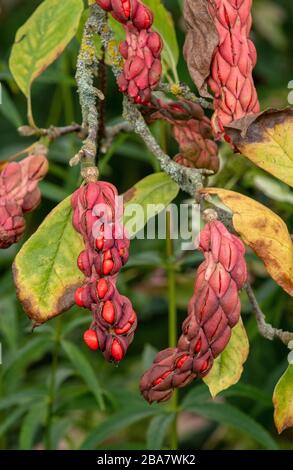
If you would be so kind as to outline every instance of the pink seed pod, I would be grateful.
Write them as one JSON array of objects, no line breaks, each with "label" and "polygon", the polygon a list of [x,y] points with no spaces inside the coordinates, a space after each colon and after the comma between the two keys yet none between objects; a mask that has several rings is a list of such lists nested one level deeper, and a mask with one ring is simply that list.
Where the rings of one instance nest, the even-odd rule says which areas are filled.
[{"label": "pink seed pod", "polygon": [[113,0],[109,1],[97,0],[98,5],[105,10],[111,12],[112,16],[118,21],[123,24],[126,32],[126,40],[121,43],[119,47],[120,52],[125,61],[123,69],[117,80],[118,85],[121,92],[126,94],[137,104],[146,104],[150,102],[152,90],[156,88],[160,80],[162,73],[161,57],[160,56],[163,44],[159,34],[152,31],[153,15],[151,11],[139,0]]},{"label": "pink seed pod", "polygon": [[7,248],[18,241],[22,236],[25,230],[25,222],[23,216],[24,213],[33,211],[39,204],[41,200],[41,193],[38,187],[39,182],[43,179],[48,170],[48,162],[44,154],[38,154],[29,156],[21,161],[8,163],[0,174],[0,248]]},{"label": "pink seed pod", "polygon": [[174,158],[177,163],[190,168],[198,168],[212,170],[215,174],[219,169],[218,145],[214,142],[211,124],[209,118],[205,116],[204,112],[200,105],[183,100],[179,102],[165,102],[152,96],[152,104],[143,110],[148,123],[154,122],[155,120],[162,119],[170,123],[172,127],[172,133],[179,146],[179,152]]},{"label": "pink seed pod", "polygon": [[123,210],[117,205],[117,189],[109,183],[99,181],[89,183],[77,190],[72,196],[71,200],[73,211],[73,226],[83,237],[85,248],[80,254],[77,261],[78,268],[85,274],[85,280],[83,286],[77,289],[75,295],[75,301],[78,306],[90,309],[93,315],[93,320],[89,331],[86,335],[86,343],[90,349],[99,349],[107,361],[118,363],[123,359],[132,340],[137,326],[137,319],[132,307],[130,300],[119,293],[116,286],[118,275],[121,269],[127,263],[130,242],[120,219],[123,215]]},{"label": "pink seed pod", "polygon": [[218,34],[219,42],[213,54],[209,78],[208,83],[214,95],[214,104],[215,112],[212,119],[213,128],[216,135],[221,136],[224,131],[224,126],[229,125],[233,121],[250,114],[259,112],[259,104],[257,95],[252,76],[252,72],[256,62],[256,51],[252,42],[249,38],[252,23],[251,12],[252,0],[242,0],[241,2],[233,0],[208,0],[208,9]]},{"label": "pink seed pod", "polygon": [[205,261],[199,266],[195,280],[194,293],[189,303],[188,310],[188,315],[182,326],[182,333],[176,348],[167,349],[158,353],[152,366],[142,377],[140,383],[141,393],[148,402],[169,400],[175,388],[183,387],[198,377],[204,377],[211,370],[214,360],[226,347],[231,337],[231,330],[239,321],[241,308],[238,291],[245,285],[247,274],[244,257],[245,249],[240,239],[230,233],[221,222],[215,220],[208,223],[199,235],[199,247],[205,257]]}]

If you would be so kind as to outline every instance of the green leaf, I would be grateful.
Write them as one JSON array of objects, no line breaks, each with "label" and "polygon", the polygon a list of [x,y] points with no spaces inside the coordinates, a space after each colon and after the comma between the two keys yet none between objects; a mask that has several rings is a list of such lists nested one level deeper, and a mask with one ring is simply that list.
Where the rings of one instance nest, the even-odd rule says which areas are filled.
[{"label": "green leaf", "polygon": [[280,434],[287,428],[293,427],[293,366],[291,363],[287,369],[280,379],[275,388],[273,396],[273,401],[275,410],[274,413],[274,418],[277,429]]},{"label": "green leaf", "polygon": [[30,97],[32,83],[62,52],[77,32],[79,22],[83,9],[83,0],[44,0],[22,27],[17,31],[9,62],[10,69],[19,87],[26,97]]},{"label": "green leaf", "polygon": [[16,127],[20,127],[22,124],[22,120],[17,108],[16,107],[13,101],[8,93],[6,89],[3,85],[1,85],[0,92],[2,95],[2,103],[0,103],[0,111],[7,120]]},{"label": "green leaf", "polygon": [[148,176],[140,181],[124,194],[124,208],[125,206],[124,223],[130,237],[134,236],[137,233],[144,227],[147,221],[165,209],[176,197],[179,191],[179,187],[176,183],[172,181],[170,177],[164,173],[160,172]]},{"label": "green leaf", "polygon": [[64,351],[74,367],[87,385],[95,397],[99,406],[101,410],[105,409],[101,386],[91,365],[86,358],[82,352],[75,345],[68,341],[63,340],[61,344]]},{"label": "green leaf", "polygon": [[42,334],[31,338],[25,345],[17,350],[7,359],[3,365],[3,369],[5,374],[15,375],[17,370],[23,370],[29,365],[43,357],[44,354],[50,349],[51,345],[51,340],[49,336]]},{"label": "green leaf", "polygon": [[45,417],[46,412],[45,403],[38,403],[32,407],[24,418],[22,422],[19,439],[19,450],[30,450],[33,446],[35,436],[38,429],[42,423]]},{"label": "green leaf", "polygon": [[238,324],[233,329],[231,338],[226,348],[214,362],[213,367],[207,376],[203,380],[208,385],[211,395],[214,397],[222,391],[228,388],[238,382],[243,372],[243,365],[248,356],[249,350],[249,343],[245,329],[241,319]]},{"label": "green leaf", "polygon": [[82,239],[72,226],[72,214],[70,198],[67,198],[50,213],[32,237],[25,243],[16,257],[13,268],[18,297],[29,317],[37,324],[43,323],[71,307],[74,302],[74,291],[83,281],[83,275],[78,269],[76,263],[77,256],[83,250],[83,243]]},{"label": "green leaf", "polygon": [[147,435],[147,450],[161,450],[162,446],[163,446],[165,437],[175,417],[175,413],[165,413],[154,417],[151,422],[148,428]]},{"label": "green leaf", "polygon": [[223,425],[230,426],[244,432],[253,438],[265,448],[275,450],[279,448],[268,432],[252,418],[233,406],[225,403],[208,403],[189,406],[188,408],[184,408],[208,419]]},{"label": "green leaf", "polygon": [[162,55],[163,69],[167,72],[170,68],[177,82],[177,70],[176,70],[179,58],[179,50],[174,23],[171,15],[168,11],[163,4],[161,0],[144,0],[144,3],[151,9],[154,14],[154,21],[153,30],[157,31],[161,35],[164,45]]},{"label": "green leaf", "polygon": [[21,417],[25,412],[25,409],[21,408],[18,408],[15,410],[6,417],[6,419],[2,420],[0,426],[0,437],[8,431],[10,427],[12,427]]},{"label": "green leaf", "polygon": [[141,406],[134,406],[129,409],[125,409],[122,411],[111,416],[111,418],[106,421],[104,421],[100,424],[91,432],[83,443],[80,449],[85,450],[94,449],[106,439],[119,432],[123,429],[142,420],[157,414],[157,410],[154,406],[153,408]]},{"label": "green leaf", "polygon": [[254,185],[268,197],[277,201],[286,202],[293,205],[293,196],[292,192],[287,185],[279,181],[269,177],[261,175],[255,176],[253,181]]}]

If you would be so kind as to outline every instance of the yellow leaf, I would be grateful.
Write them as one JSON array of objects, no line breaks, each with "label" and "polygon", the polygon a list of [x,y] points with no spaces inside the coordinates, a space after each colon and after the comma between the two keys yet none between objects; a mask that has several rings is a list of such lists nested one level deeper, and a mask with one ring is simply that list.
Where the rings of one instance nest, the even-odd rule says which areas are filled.
[{"label": "yellow leaf", "polygon": [[212,188],[205,188],[203,192],[218,196],[221,200],[233,213],[233,224],[235,229],[239,234],[245,243],[250,246],[263,261],[271,277],[287,292],[293,296],[293,246],[291,238],[286,225],[280,217],[265,206],[250,198],[238,193],[224,189]]},{"label": "yellow leaf", "polygon": [[286,428],[293,427],[293,365],[289,365],[286,371],[280,379],[275,388],[273,396],[273,401],[275,410],[274,413],[274,418],[277,429],[279,433],[283,432]]},{"label": "yellow leaf", "polygon": [[249,343],[246,332],[241,318],[239,322],[232,331],[232,336],[226,348],[222,353],[215,361],[213,367],[207,376],[203,380],[208,385],[211,395],[214,397],[224,390],[237,383],[242,375],[243,369],[243,365],[248,357],[249,349]]},{"label": "yellow leaf", "polygon": [[225,128],[226,132],[230,137],[237,148],[240,152],[258,166],[267,171],[273,175],[293,187],[293,110],[289,108],[282,110],[268,110],[258,115],[254,118],[246,119],[242,119],[238,121],[234,121],[231,126]]}]

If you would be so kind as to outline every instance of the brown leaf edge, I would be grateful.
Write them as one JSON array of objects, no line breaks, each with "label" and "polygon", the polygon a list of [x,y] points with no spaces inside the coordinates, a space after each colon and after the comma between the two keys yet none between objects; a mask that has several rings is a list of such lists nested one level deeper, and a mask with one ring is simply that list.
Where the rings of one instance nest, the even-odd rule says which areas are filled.
[{"label": "brown leaf edge", "polygon": [[34,328],[39,326],[54,318],[59,315],[68,310],[75,304],[74,298],[75,290],[79,287],[81,287],[83,283],[78,283],[72,286],[68,286],[60,297],[58,301],[56,309],[51,311],[49,316],[45,317],[41,314],[38,308],[32,303],[30,298],[26,294],[22,292],[18,282],[18,272],[15,261],[12,266],[12,270],[16,291],[16,295],[28,317],[32,320]]},{"label": "brown leaf edge", "polygon": [[247,143],[259,142],[263,140],[263,133],[265,129],[270,128],[282,123],[289,118],[293,118],[293,108],[287,106],[286,108],[280,109],[269,108],[259,113],[253,114],[249,114],[238,120],[231,122],[229,126],[225,126],[225,131],[232,141],[235,146]]},{"label": "brown leaf edge", "polygon": [[209,13],[206,0],[185,0],[184,3],[183,13],[187,30],[183,52],[190,74],[201,96],[209,98],[212,97],[208,91],[207,85],[206,81],[210,74],[210,68],[213,54],[219,42],[218,34],[213,20]]}]

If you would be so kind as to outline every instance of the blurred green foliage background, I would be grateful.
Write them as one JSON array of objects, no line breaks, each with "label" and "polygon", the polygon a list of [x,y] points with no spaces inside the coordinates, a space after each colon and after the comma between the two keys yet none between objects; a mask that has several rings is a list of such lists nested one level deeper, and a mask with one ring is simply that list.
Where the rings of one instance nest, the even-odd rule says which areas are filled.
[{"label": "blurred green foliage background", "polygon": [[[88,351],[82,341],[82,334],[90,321],[90,315],[76,308],[32,332],[30,323],[17,300],[12,280],[11,264],[22,243],[0,253],[0,339],[2,346],[2,364],[0,368],[0,449],[78,449],[82,445],[89,448],[124,449],[169,448],[170,415],[168,404],[148,407],[139,396],[138,383],[140,375],[150,364],[156,350],[164,348],[168,345],[168,315],[165,240],[136,240],[132,244],[130,261],[120,280],[121,290],[132,299],[139,318],[139,327],[127,357],[117,369],[104,362],[100,355]],[[181,407],[178,420],[180,449],[228,449],[293,448],[293,433],[289,430],[278,436],[273,423],[272,391],[278,379],[286,368],[288,351],[281,343],[268,341],[259,336],[251,309],[244,294],[242,300],[244,321],[252,347],[240,383],[223,393],[212,403],[206,386],[198,382],[179,392]],[[255,79],[262,107],[285,107],[288,103],[288,84],[293,78],[293,4],[291,0],[254,0],[254,28],[252,33],[258,52],[258,61],[255,71]],[[16,31],[41,2],[37,0],[1,0],[0,5],[0,76],[3,102],[0,107],[1,161],[26,147],[34,140],[19,137],[16,128],[26,122],[26,104],[8,69],[8,60]],[[33,102],[34,114],[39,126],[60,125],[81,120],[74,76],[79,41],[73,40],[62,55],[33,85]],[[267,205],[285,220],[292,232],[293,216],[293,195],[286,186],[256,167],[243,157],[232,155],[227,144],[221,144],[221,171],[212,180],[212,184],[244,193]],[[49,148],[50,173],[41,185],[43,200],[38,210],[27,217],[27,239],[56,204],[75,190],[79,181],[78,168],[68,168],[68,161],[79,149],[80,143],[75,136],[61,138]],[[127,190],[140,179],[158,169],[155,159],[135,135],[118,136],[101,163],[102,177],[116,183],[120,192]],[[269,321],[275,326],[293,331],[292,300],[269,277],[260,260],[248,250],[247,260],[258,299]],[[195,269],[201,259],[201,254],[188,252],[182,255],[176,245],[176,256],[179,260],[177,276],[178,333],[192,292]],[[107,74],[107,123],[114,123],[121,115],[121,98],[110,70]],[[164,4],[172,13],[176,24],[177,38],[181,49],[185,39],[180,0],[165,0]],[[180,79],[192,85],[182,56],[178,68]],[[176,144],[170,137],[167,142],[169,154],[176,154]],[[98,389],[103,394],[104,410],[99,408],[96,398]],[[152,129],[159,139],[162,129],[157,125]],[[186,195],[180,194],[178,201],[183,200]]]}]

